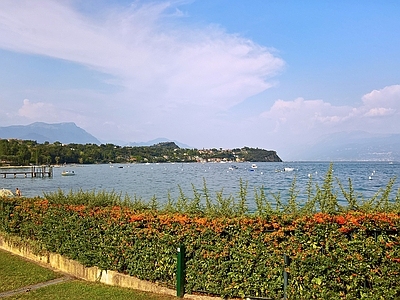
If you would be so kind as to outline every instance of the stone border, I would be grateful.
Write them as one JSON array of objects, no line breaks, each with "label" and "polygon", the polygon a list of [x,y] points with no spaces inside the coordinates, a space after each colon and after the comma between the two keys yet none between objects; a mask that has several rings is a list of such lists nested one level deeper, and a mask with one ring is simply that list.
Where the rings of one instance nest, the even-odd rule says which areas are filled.
[{"label": "stone border", "polygon": [[[10,242],[6,241],[4,237],[0,235],[0,248],[6,251],[52,268],[77,278],[92,282],[99,282],[104,284],[134,289],[142,291],[176,296],[176,291],[159,285],[158,284],[142,280],[135,277],[109,270],[102,270],[97,267],[86,267],[76,261],[64,257],[58,254],[53,253],[49,253],[46,255],[36,255],[29,246],[17,246]],[[214,297],[198,295],[185,294],[184,299],[201,300],[213,300],[222,299],[219,297]]]},{"label": "stone border", "polygon": [[71,280],[74,277],[68,276],[63,276],[65,277],[58,278],[40,283],[27,286],[17,289],[0,293],[0,298],[9,297],[9,296],[13,296],[24,293],[44,287],[57,284]]}]

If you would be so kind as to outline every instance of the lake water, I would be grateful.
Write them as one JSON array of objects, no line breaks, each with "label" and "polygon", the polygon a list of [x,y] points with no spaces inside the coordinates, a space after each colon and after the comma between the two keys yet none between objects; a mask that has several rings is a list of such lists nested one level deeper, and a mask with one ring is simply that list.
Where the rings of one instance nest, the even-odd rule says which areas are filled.
[{"label": "lake water", "polygon": [[[254,209],[253,197],[255,188],[259,189],[263,188],[267,197],[272,200],[271,193],[281,193],[283,200],[287,199],[287,194],[295,177],[296,179],[296,186],[299,191],[299,198],[305,198],[307,184],[311,175],[314,184],[322,185],[325,175],[329,168],[330,162],[285,162],[283,163],[257,163],[257,168],[253,169],[250,163],[189,163],[139,164],[87,165],[77,165],[54,168],[54,176],[50,178],[30,178],[16,177],[0,178],[0,188],[5,188],[14,191],[17,186],[22,192],[23,196],[31,197],[36,196],[43,196],[43,192],[51,192],[61,189],[66,192],[79,190],[114,191],[123,195],[127,194],[132,198],[136,196],[148,202],[154,195],[161,203],[166,201],[169,192],[175,201],[179,194],[179,185],[186,196],[193,197],[193,185],[200,193],[203,187],[203,178],[213,200],[217,192],[223,191],[223,195],[233,195],[237,200],[240,180],[248,184],[248,191],[249,207]],[[400,162],[335,162],[333,165],[334,177],[339,179],[345,187],[348,187],[348,177],[352,180],[355,191],[360,192],[365,198],[369,198],[381,188],[385,188],[390,178],[400,177]],[[76,176],[60,176],[63,170],[75,171]],[[400,185],[397,179],[393,189],[392,198]],[[334,184],[341,200],[342,198],[339,188]],[[285,168],[293,168],[293,171],[281,171]]]}]

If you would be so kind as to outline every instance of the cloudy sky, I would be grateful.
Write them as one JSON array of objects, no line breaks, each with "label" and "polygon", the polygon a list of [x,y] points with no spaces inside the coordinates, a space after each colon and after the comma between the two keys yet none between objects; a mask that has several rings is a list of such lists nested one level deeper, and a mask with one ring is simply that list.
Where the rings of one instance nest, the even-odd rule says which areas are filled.
[{"label": "cloudy sky", "polygon": [[38,121],[50,123],[74,122],[103,142],[141,142],[163,137],[198,148],[230,148],[247,146],[276,150],[283,159],[289,159],[293,149],[309,145],[322,136],[336,132],[362,130],[374,133],[400,133],[400,2],[396,0],[374,1],[329,0],[325,1],[225,0],[129,1],[84,0],[0,0],[0,126],[23,125]]}]

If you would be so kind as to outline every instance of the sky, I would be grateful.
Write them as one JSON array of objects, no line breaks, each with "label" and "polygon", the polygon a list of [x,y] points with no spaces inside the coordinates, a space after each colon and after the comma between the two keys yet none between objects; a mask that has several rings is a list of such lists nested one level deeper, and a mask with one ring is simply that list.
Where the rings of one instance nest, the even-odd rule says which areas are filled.
[{"label": "sky", "polygon": [[322,1],[268,0],[171,0],[167,1],[45,0],[1,0],[0,5],[0,126],[25,125],[35,122],[57,123],[74,122],[104,143],[144,142],[161,137],[181,142],[194,148],[240,148],[245,146],[275,150],[282,159],[289,160],[297,149],[309,147],[325,136],[339,132],[364,131],[376,134],[400,134],[400,2],[396,0],[375,1],[331,0]]}]

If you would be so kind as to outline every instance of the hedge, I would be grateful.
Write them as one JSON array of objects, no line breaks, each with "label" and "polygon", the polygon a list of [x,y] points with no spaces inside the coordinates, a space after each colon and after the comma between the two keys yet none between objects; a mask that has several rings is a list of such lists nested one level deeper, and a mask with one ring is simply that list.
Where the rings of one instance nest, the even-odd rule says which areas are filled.
[{"label": "hedge", "polygon": [[179,213],[164,213],[152,211],[139,211],[123,206],[94,206],[73,204],[55,204],[46,199],[0,198],[0,230],[6,234],[16,235],[27,240],[34,241],[43,250],[58,253],[89,266],[97,266],[105,270],[115,270],[143,279],[171,286],[175,285],[176,247],[181,244],[186,245],[186,292],[201,291],[226,297],[256,296],[278,298],[283,297],[283,254],[291,256],[291,265],[285,268],[289,273],[289,287],[287,293],[288,299],[392,299],[400,296],[400,286],[397,281],[400,269],[400,249],[398,229],[400,224],[399,212],[372,212],[350,211],[333,214],[320,212],[307,215],[281,214],[265,216],[217,217],[197,216]]},{"label": "hedge", "polygon": [[[298,192],[295,178],[285,201],[277,194],[266,195],[263,188],[254,191],[254,201],[257,207],[256,211],[250,212],[247,205],[248,200],[247,184],[241,181],[237,201],[233,196],[223,197],[220,191],[213,200],[204,181],[202,193],[193,187],[193,198],[188,197],[181,192],[177,200],[170,198],[162,208],[154,197],[148,203],[110,192],[80,191],[66,194],[60,190],[37,198],[0,198],[0,234],[17,236],[37,247],[37,251],[48,251],[57,253],[78,261],[87,266],[97,266],[105,270],[114,270],[171,287],[175,286],[177,248],[183,244],[186,249],[186,293],[202,292],[227,298],[238,297],[261,297],[299,299],[391,299],[400,298],[400,285],[397,281],[400,270],[400,189],[391,197],[395,179],[391,179],[386,187],[378,190],[370,200],[354,192],[350,178],[347,189],[338,181],[339,190],[347,201],[346,205],[338,205],[338,191],[334,191],[333,165],[331,164],[322,185],[313,184],[311,177],[307,187],[306,202],[297,201]],[[283,285],[283,270],[289,274],[289,284],[285,292]],[[291,257],[290,265],[284,265],[284,255]]]}]

